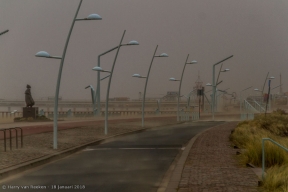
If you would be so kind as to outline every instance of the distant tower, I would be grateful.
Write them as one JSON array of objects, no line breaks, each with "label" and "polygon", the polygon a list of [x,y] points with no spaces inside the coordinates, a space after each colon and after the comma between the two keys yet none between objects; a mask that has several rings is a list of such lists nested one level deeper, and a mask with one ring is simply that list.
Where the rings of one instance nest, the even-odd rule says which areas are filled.
[{"label": "distant tower", "polygon": [[198,72],[198,78],[195,83],[196,84],[194,88],[194,89],[198,89],[196,90],[201,89],[202,89],[202,85],[203,83],[200,78],[199,71]]}]

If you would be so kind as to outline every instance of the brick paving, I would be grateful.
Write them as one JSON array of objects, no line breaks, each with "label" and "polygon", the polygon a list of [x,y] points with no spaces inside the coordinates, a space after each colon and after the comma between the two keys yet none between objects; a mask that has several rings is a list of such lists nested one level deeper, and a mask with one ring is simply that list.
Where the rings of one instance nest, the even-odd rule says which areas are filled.
[{"label": "brick paving", "polygon": [[193,145],[185,162],[177,192],[231,192],[252,192],[257,191],[258,179],[254,172],[249,168],[241,166],[236,158],[236,150],[231,147],[231,143],[229,140],[229,136],[237,124],[236,122],[231,122],[213,128],[205,132],[199,136]]}]

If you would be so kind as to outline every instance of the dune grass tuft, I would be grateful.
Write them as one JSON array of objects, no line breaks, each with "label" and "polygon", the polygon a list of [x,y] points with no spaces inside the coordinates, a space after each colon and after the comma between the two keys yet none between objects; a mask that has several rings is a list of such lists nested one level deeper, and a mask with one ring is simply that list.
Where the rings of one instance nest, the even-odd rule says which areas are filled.
[{"label": "dune grass tuft", "polygon": [[[240,159],[243,164],[250,163],[260,167],[262,166],[262,138],[270,138],[288,149],[288,115],[282,110],[277,110],[272,113],[265,116],[264,114],[257,115],[254,120],[240,122],[237,127],[231,135],[230,138],[232,142],[241,148],[246,149],[240,156]],[[265,141],[265,164],[267,172],[267,175],[264,181],[263,191],[288,191],[287,184],[288,186],[288,152],[287,152],[269,141]]]}]

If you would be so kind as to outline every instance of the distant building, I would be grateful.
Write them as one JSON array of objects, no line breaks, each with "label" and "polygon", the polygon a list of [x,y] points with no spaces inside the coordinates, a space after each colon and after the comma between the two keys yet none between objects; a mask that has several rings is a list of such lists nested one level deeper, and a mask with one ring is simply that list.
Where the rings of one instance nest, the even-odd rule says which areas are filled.
[{"label": "distant building", "polygon": [[164,101],[176,101],[178,97],[178,91],[168,91],[166,95],[161,99]]}]

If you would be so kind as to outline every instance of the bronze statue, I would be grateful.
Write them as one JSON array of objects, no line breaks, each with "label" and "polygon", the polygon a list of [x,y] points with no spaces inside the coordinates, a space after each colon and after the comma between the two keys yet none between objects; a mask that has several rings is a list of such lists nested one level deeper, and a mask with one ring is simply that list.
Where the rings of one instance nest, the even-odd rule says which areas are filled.
[{"label": "bronze statue", "polygon": [[27,84],[26,88],[27,88],[25,92],[25,97],[26,107],[32,107],[35,103],[32,97],[30,89],[31,89],[31,86]]}]

